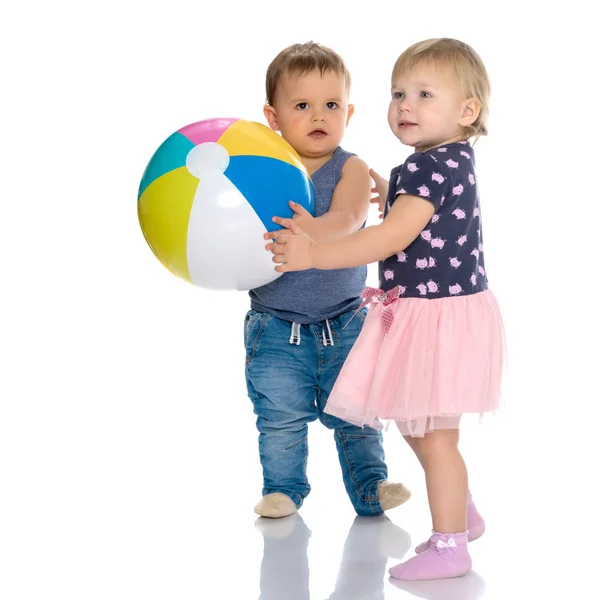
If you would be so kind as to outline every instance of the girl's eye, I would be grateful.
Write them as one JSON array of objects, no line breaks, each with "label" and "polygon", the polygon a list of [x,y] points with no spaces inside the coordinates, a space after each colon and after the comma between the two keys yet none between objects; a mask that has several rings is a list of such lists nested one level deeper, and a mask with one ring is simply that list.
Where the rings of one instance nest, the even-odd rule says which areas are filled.
[{"label": "girl's eye", "polygon": [[333,102],[328,102],[326,106],[327,106],[328,109],[334,109],[338,108],[338,104],[337,103],[332,101]]},{"label": "girl's eye", "polygon": [[394,92],[393,94],[393,98],[398,100],[403,98],[403,93],[401,92]]},{"label": "girl's eye", "polygon": [[425,98],[430,98],[431,96],[431,94],[429,92],[423,91],[421,92],[420,93],[420,97]]},{"label": "girl's eye", "polygon": [[300,110],[306,110],[308,107],[308,103],[304,102],[300,102],[302,103],[297,104],[297,108]]}]

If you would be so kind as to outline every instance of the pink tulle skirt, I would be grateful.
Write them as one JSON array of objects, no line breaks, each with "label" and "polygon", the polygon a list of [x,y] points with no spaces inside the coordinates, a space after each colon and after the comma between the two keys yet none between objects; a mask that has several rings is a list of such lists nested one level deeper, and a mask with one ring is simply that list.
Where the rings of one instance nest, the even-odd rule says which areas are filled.
[{"label": "pink tulle skirt", "polygon": [[325,412],[360,426],[366,425],[380,429],[383,421],[394,420],[403,435],[420,436],[439,428],[457,428],[462,415],[466,413],[482,414],[496,411],[499,405],[502,375],[505,359],[505,340],[501,314],[495,297],[490,289],[476,294],[436,299],[400,298],[392,302],[384,315],[389,327],[386,333],[382,317],[383,303],[375,303],[371,306],[362,331],[342,369],[326,405]]}]

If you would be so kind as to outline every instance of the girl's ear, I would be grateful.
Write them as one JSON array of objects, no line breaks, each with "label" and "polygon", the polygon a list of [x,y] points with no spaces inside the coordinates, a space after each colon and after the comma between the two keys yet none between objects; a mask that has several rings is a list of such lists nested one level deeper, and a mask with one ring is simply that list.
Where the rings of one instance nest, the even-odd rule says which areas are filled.
[{"label": "girl's ear", "polygon": [[476,98],[469,98],[463,102],[461,117],[459,123],[462,127],[472,125],[477,119],[481,111],[481,106]]}]

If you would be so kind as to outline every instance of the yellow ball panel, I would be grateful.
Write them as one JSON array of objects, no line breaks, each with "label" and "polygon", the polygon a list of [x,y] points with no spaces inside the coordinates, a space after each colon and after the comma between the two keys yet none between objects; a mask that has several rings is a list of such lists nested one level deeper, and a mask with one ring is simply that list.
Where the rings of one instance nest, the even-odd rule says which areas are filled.
[{"label": "yellow ball panel", "polygon": [[219,144],[225,147],[230,156],[243,155],[263,156],[281,160],[294,166],[306,173],[306,169],[296,151],[276,132],[261,123],[243,120],[238,120],[229,127],[218,140]]},{"label": "yellow ball panel", "polygon": [[138,202],[138,216],[142,231],[147,242],[155,255],[164,266],[175,275],[191,283],[187,262],[187,237],[189,217],[198,183],[198,179],[192,176],[185,166],[169,172],[155,180],[143,193]]}]

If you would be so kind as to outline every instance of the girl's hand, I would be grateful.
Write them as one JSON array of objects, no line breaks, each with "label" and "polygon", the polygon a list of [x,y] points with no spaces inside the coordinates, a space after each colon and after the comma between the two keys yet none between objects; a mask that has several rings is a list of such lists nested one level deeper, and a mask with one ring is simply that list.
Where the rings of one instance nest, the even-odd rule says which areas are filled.
[{"label": "girl's hand", "polygon": [[369,172],[375,183],[375,187],[371,189],[371,193],[376,193],[377,195],[371,198],[370,202],[374,204],[378,204],[379,213],[379,218],[382,219],[383,217],[389,184],[387,180],[382,177],[371,168]]},{"label": "girl's hand", "polygon": [[282,221],[288,221],[286,229],[265,234],[266,238],[274,239],[274,241],[266,245],[266,249],[271,251],[273,255],[273,262],[278,264],[274,270],[278,272],[300,271],[313,268],[313,264],[311,252],[314,242],[297,224],[293,219],[282,219]]}]

